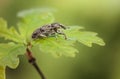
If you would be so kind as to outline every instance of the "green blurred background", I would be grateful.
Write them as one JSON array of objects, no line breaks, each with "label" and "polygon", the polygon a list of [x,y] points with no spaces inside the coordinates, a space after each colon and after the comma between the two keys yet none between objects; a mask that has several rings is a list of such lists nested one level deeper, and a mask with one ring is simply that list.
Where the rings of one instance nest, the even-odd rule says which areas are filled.
[{"label": "green blurred background", "polygon": [[[90,48],[81,44],[76,44],[79,51],[75,58],[64,57],[56,58],[49,54],[43,53],[34,53],[37,59],[37,61],[42,70],[48,79],[120,79],[120,0],[0,0],[0,17],[2,17],[8,21],[8,25],[15,25],[15,23],[19,20],[16,16],[17,12],[21,11],[22,10],[33,8],[39,8],[43,7],[54,8],[58,11],[54,13],[57,22],[64,23],[62,24],[69,25],[78,25],[83,26],[87,29],[85,30],[93,31],[99,33],[99,36],[103,38],[106,42],[106,46],[102,47],[94,44],[92,48]],[[39,75],[37,73],[33,67],[27,62],[27,58],[24,56],[20,56],[20,64],[18,68],[14,70],[12,69],[7,68],[7,79],[40,79]]]}]

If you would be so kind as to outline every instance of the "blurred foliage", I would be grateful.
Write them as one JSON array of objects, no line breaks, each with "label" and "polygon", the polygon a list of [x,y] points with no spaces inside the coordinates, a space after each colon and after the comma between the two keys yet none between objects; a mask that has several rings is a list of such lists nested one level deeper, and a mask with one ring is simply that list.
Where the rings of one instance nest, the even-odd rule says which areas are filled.
[{"label": "blurred foliage", "polygon": [[[78,45],[77,48],[78,48],[80,53],[78,54],[76,58],[72,59],[68,58],[61,57],[63,58],[54,58],[50,55],[45,54],[43,53],[39,53],[39,55],[36,53],[33,54],[37,57],[37,62],[39,62],[41,67],[43,71],[49,79],[120,79],[120,74],[119,76],[120,70],[120,48],[119,50],[120,44],[120,35],[119,37],[120,31],[120,4],[120,0],[33,0],[0,0],[0,16],[1,16],[8,20],[8,24],[13,25],[14,25],[17,20],[16,17],[16,13],[21,10],[30,8],[41,7],[49,7],[54,8],[58,11],[55,12],[56,17],[56,21],[68,25],[74,25],[74,24],[78,25],[85,26],[87,30],[91,30],[99,33],[99,35],[105,39],[106,45],[105,47],[101,47],[94,45],[94,48],[90,48],[86,47],[83,45]],[[7,79],[32,79],[36,77],[36,79],[39,79],[39,76],[34,69],[27,61],[27,60],[24,56],[20,56],[22,62],[17,70],[13,70],[7,69],[8,70],[7,75],[8,73]]]}]

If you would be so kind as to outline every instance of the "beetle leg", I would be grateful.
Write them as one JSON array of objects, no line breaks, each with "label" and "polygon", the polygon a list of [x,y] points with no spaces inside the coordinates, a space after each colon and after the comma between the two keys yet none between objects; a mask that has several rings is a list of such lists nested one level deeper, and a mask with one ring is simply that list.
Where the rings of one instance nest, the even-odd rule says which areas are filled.
[{"label": "beetle leg", "polygon": [[62,32],[59,30],[57,30],[57,33],[63,35],[64,35],[65,40],[67,40],[67,38],[66,34]]},{"label": "beetle leg", "polygon": [[40,33],[38,37],[43,37],[43,38],[48,36],[41,34]]}]

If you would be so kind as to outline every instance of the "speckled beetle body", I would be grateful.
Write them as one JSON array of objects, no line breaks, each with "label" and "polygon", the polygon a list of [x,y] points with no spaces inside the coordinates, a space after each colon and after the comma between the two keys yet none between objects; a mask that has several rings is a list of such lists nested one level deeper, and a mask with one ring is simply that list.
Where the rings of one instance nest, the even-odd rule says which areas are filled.
[{"label": "speckled beetle body", "polygon": [[62,29],[66,29],[66,27],[61,24],[57,23],[53,23],[51,24],[43,25],[43,26],[35,30],[32,34],[32,38],[34,39],[47,37],[52,36],[58,34],[64,35],[65,39],[67,39],[66,35],[61,31],[61,27]]}]

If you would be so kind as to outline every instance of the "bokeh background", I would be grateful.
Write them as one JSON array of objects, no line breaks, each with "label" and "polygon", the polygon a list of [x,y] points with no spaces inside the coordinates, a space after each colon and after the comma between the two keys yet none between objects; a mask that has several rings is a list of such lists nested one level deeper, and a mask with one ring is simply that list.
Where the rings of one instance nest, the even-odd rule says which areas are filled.
[{"label": "bokeh background", "polygon": [[[99,36],[103,38],[106,43],[106,46],[102,47],[94,44],[92,48],[85,46],[81,44],[76,44],[77,48],[79,48],[79,52],[76,56],[75,58],[64,57],[56,58],[49,54],[43,53],[34,53],[37,59],[37,61],[42,70],[48,79],[120,79],[120,0],[0,0],[0,17],[2,17],[8,21],[8,26],[15,25],[15,23],[19,20],[16,16],[17,12],[21,11],[22,10],[33,8],[39,8],[43,7],[54,8],[58,11],[54,13],[57,22],[64,23],[62,24],[69,25],[78,25],[83,26],[89,31],[93,31],[99,33]],[[19,67],[16,69],[11,69],[7,68],[6,75],[7,73],[7,79],[40,79],[39,75],[38,74],[34,68],[27,62],[27,58],[24,56],[20,56],[20,62],[21,60]]]}]

